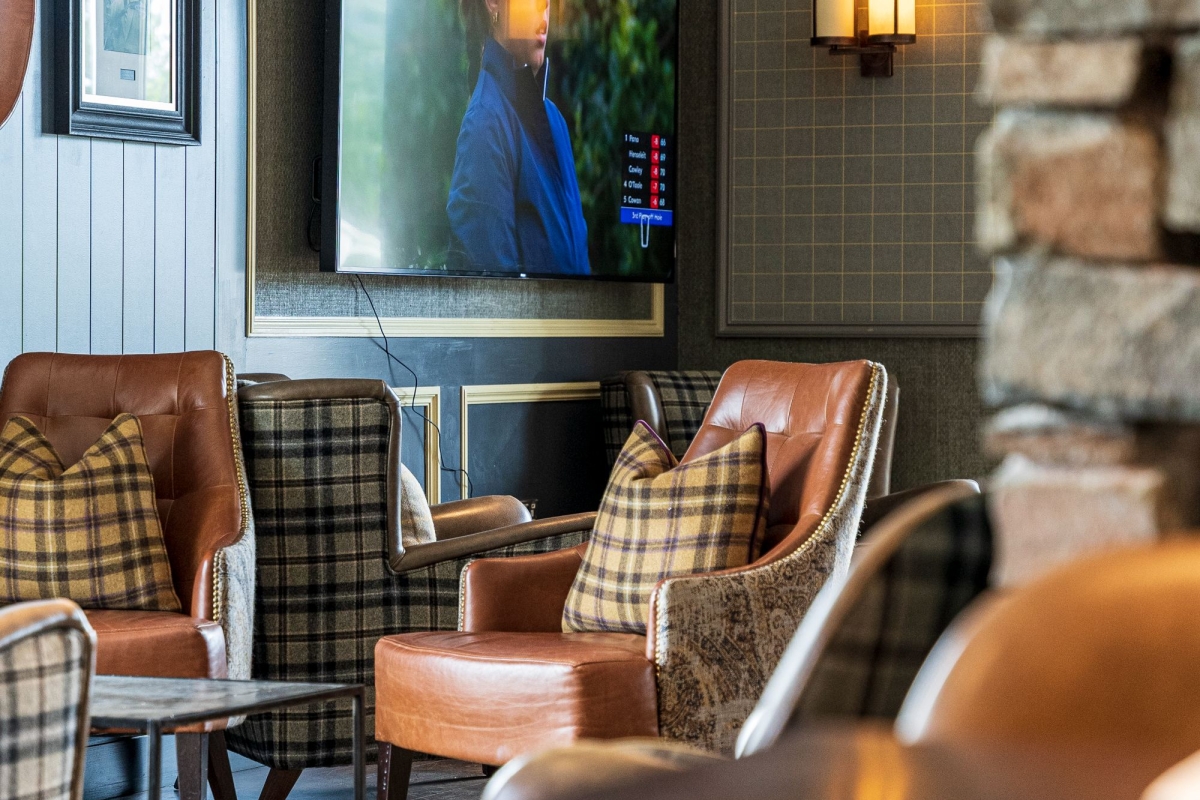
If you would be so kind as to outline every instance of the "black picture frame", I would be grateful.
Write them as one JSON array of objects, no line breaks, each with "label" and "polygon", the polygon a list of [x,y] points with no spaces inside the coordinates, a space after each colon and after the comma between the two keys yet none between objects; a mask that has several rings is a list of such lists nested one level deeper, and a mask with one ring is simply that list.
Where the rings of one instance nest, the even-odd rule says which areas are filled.
[{"label": "black picture frame", "polygon": [[201,29],[201,0],[174,0],[175,25],[174,110],[132,107],[83,100],[82,41],[83,3],[92,3],[102,7],[104,0],[50,0],[54,10],[54,130],[59,134],[182,145],[200,145]]}]

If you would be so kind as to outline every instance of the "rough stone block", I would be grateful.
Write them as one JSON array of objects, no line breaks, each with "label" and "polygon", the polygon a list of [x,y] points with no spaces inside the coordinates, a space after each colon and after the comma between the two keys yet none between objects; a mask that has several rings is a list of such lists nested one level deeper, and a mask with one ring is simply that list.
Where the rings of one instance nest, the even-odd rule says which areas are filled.
[{"label": "rough stone block", "polygon": [[1109,548],[1153,542],[1180,527],[1180,515],[1173,509],[1165,475],[1153,468],[1116,466],[1079,468],[1050,467],[1038,465],[1020,456],[1012,456],[1003,463],[990,484],[991,514],[996,533],[996,559],[992,579],[999,586],[1021,585],[1068,561]]},{"label": "rough stone block", "polygon": [[1041,245],[1059,252],[1106,260],[1150,260],[1161,257],[1161,233],[1158,219],[1161,152],[1155,132],[1104,114],[1054,114],[1007,110],[998,115],[995,126],[981,138],[979,146],[979,208],[977,234],[981,247],[994,252],[1010,251],[1026,245]]},{"label": "rough stone block", "polygon": [[1002,410],[985,425],[984,435],[985,449],[992,456],[1020,455],[1040,464],[1075,467],[1128,465],[1136,462],[1139,452],[1137,435],[1132,427],[1116,422],[1099,421],[1064,410],[1032,403]]},{"label": "rough stone block", "polygon": [[1171,98],[1171,110],[1172,114],[1185,113],[1200,113],[1200,36],[1181,37],[1175,44],[1173,55]]},{"label": "rough stone block", "polygon": [[1166,174],[1166,196],[1164,210],[1164,222],[1171,229],[1186,232],[1200,232],[1200,37],[1188,37],[1178,41],[1175,51],[1170,111],[1166,124],[1167,159]]},{"label": "rough stone block", "polygon": [[1041,105],[1046,106],[1115,108],[1129,103],[1133,98],[1143,64],[1143,42],[1135,36],[1110,40],[1037,42],[1009,37],[994,36],[989,38],[983,52],[981,75],[977,92],[980,102],[1001,105]]},{"label": "rough stone block", "polygon": [[1167,151],[1166,188],[1163,216],[1164,226],[1179,232],[1200,233],[1200,113],[1191,112],[1172,115],[1166,122],[1165,133]]},{"label": "rough stone block", "polygon": [[1191,267],[1110,265],[1099,267],[1074,259],[1042,260],[1034,256],[997,259],[997,279],[986,310],[981,379],[985,401],[998,407],[1036,400],[1094,413],[1103,418],[1200,422],[1200,270]]},{"label": "rough stone block", "polygon": [[988,0],[995,30],[1003,33],[1039,37],[1095,36],[1163,30],[1188,30],[1200,24],[1200,3],[1196,0],[1052,0]]}]

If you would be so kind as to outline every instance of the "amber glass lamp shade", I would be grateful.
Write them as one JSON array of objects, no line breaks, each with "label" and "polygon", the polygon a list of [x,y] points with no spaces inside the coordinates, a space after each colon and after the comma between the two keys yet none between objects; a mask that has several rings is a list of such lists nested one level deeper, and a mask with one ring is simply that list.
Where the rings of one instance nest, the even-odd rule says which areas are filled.
[{"label": "amber glass lamp shade", "polygon": [[857,44],[855,25],[855,0],[813,0],[813,35],[810,43],[815,46],[852,46]]},{"label": "amber glass lamp shade", "polygon": [[872,44],[912,44],[916,41],[915,0],[869,0],[868,15],[868,41]]}]

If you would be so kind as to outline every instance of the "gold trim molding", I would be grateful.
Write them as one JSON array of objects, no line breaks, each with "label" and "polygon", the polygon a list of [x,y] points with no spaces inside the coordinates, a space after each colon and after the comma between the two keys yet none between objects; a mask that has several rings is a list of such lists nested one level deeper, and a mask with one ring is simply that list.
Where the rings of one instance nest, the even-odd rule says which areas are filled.
[{"label": "gold trim molding", "polygon": [[[664,285],[651,283],[651,313],[647,319],[562,319],[386,317],[381,320],[387,337],[412,338],[658,338],[665,336]],[[251,337],[269,337],[286,338],[309,337],[365,338],[379,336],[379,327],[374,317],[305,317],[257,316],[255,305],[257,221],[257,0],[249,0],[247,7],[247,138],[246,161],[247,176],[246,263],[246,336]]]},{"label": "gold trim molding", "polygon": [[392,387],[398,397],[402,408],[414,408],[425,415],[425,424],[423,449],[425,478],[424,482],[426,496],[430,505],[435,505],[441,502],[440,430],[441,423],[441,387],[419,387],[414,395],[412,388]]},{"label": "gold trim molding", "polygon": [[460,470],[462,474],[460,494],[463,500],[470,497],[467,466],[469,462],[469,407],[476,405],[558,402],[598,400],[601,395],[599,382],[506,384],[463,386],[460,391]]}]

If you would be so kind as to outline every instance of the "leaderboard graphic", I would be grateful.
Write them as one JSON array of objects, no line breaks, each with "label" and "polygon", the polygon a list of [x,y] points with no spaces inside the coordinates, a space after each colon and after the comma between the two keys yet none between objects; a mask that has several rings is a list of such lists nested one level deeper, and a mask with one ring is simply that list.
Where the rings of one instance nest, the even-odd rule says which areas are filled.
[{"label": "leaderboard graphic", "polygon": [[649,229],[653,226],[673,226],[673,200],[674,167],[669,138],[663,135],[647,133],[626,133],[623,138],[622,167],[622,181],[620,223],[639,225],[642,232],[642,248],[649,248]]}]

